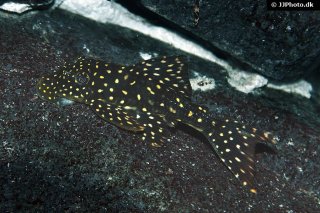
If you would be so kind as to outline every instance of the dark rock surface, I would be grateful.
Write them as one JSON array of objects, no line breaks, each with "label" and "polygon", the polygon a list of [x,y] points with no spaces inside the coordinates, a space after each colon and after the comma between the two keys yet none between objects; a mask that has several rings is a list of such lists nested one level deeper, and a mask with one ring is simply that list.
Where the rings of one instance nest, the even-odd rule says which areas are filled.
[{"label": "dark rock surface", "polygon": [[188,55],[191,70],[200,72],[205,70],[216,79],[217,88],[209,92],[194,92],[194,102],[208,106],[217,117],[231,116],[262,129],[271,131],[278,139],[276,150],[277,154],[257,153],[256,183],[259,193],[254,195],[243,189],[210,149],[205,141],[192,131],[183,131],[182,127],[174,132],[171,143],[165,144],[162,148],[155,149],[140,141],[140,136],[117,128],[101,120],[84,105],[74,104],[70,106],[60,107],[37,98],[35,85],[38,78],[58,68],[66,60],[72,60],[79,55],[99,58],[123,64],[131,64],[140,60],[139,52],[156,53],[160,55],[174,55],[182,53],[163,43],[153,40],[135,32],[112,25],[102,25],[61,11],[57,10],[49,13],[27,14],[23,16],[16,16],[0,13],[0,191],[0,212],[112,212],[262,212],[317,212],[320,208],[319,152],[320,130],[319,106],[313,101],[269,89],[262,89],[254,95],[246,95],[233,90],[227,83],[225,78],[226,72],[222,68]]},{"label": "dark rock surface", "polygon": [[[133,1],[119,0],[121,3],[134,11],[141,11],[141,7],[145,7],[157,14],[176,24],[209,43],[203,43],[205,47],[216,52],[215,46],[248,65],[247,69],[253,68],[253,70],[275,80],[282,81],[290,80],[300,78],[310,74],[312,72],[318,72],[320,63],[320,11],[267,11],[266,0],[251,0],[235,1],[231,0],[223,1],[216,1],[204,0],[200,1],[190,0],[143,0]],[[155,19],[151,14],[144,10],[140,15],[147,14],[148,18]],[[199,8],[198,16],[195,14],[196,8]],[[138,5],[139,9],[134,9]],[[164,25],[168,25],[167,21]]]}]

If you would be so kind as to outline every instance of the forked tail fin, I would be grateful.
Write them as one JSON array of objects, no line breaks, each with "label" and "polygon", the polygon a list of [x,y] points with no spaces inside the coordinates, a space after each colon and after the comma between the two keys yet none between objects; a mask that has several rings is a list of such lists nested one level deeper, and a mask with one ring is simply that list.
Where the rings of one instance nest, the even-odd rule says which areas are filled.
[{"label": "forked tail fin", "polygon": [[261,132],[254,128],[245,126],[239,122],[226,119],[227,120],[213,121],[211,122],[204,132],[205,135],[216,152],[223,162],[240,181],[242,185],[250,187],[250,192],[256,193],[256,189],[253,186],[254,173],[255,153],[255,148],[257,143],[262,142],[268,142],[275,143],[275,141],[271,138],[269,133]]}]

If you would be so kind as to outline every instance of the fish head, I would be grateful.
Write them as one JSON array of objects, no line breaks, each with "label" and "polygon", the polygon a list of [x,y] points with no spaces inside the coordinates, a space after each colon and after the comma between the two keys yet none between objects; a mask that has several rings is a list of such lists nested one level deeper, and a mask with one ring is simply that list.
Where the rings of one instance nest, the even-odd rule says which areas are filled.
[{"label": "fish head", "polygon": [[39,97],[45,100],[53,102],[59,102],[62,98],[82,103],[86,103],[92,94],[92,91],[89,85],[90,81],[90,69],[84,69],[79,60],[76,63],[63,66],[62,68],[54,72],[53,74],[44,76],[40,78],[37,84],[37,88]]}]

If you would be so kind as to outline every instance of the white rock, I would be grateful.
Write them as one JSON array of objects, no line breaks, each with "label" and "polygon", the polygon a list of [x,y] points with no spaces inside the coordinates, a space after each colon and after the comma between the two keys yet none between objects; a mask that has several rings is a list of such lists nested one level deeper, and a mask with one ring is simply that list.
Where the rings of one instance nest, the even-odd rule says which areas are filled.
[{"label": "white rock", "polygon": [[7,11],[18,13],[22,13],[31,9],[33,9],[28,5],[30,4],[19,3],[11,2],[7,2],[0,6],[0,9]]},{"label": "white rock", "polygon": [[301,81],[293,82],[295,83],[277,85],[275,84],[268,84],[267,87],[270,88],[284,91],[290,93],[297,94],[307,98],[309,98],[311,97],[311,93],[313,89],[311,84],[308,82],[304,80],[299,80]]},{"label": "white rock", "polygon": [[205,76],[202,76],[197,73],[195,78],[191,78],[190,81],[191,86],[194,91],[199,90],[204,91],[213,90],[215,87],[216,86],[215,81],[213,78],[209,78]]},{"label": "white rock", "polygon": [[228,79],[228,83],[235,88],[240,91],[245,93],[249,93],[253,91],[255,89],[263,86],[267,84],[268,82],[268,80],[262,76],[257,74],[238,70],[228,69],[230,70],[227,70],[229,76]]}]

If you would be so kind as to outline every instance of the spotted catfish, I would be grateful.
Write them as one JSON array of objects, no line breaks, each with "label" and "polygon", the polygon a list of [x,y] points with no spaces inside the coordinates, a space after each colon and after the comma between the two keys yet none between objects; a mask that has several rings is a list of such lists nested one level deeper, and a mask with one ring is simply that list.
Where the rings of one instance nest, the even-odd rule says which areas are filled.
[{"label": "spotted catfish", "polygon": [[136,132],[142,132],[142,139],[148,141],[153,146],[157,147],[168,140],[170,133],[167,127],[173,127],[179,122],[189,125],[203,134],[227,168],[241,181],[242,185],[249,185],[252,193],[257,191],[252,187],[254,168],[254,159],[255,145],[259,142],[273,142],[267,134],[254,128],[246,126],[235,120],[228,118],[217,118],[204,107],[196,105],[191,102],[192,90],[189,81],[187,65],[183,57],[165,57],[161,57],[143,61],[131,66],[127,66],[91,59],[79,58],[75,63],[67,64],[51,75],[42,77],[38,83],[38,92],[40,97],[48,101],[56,102],[63,98],[86,104],[103,119],[121,128]]}]

